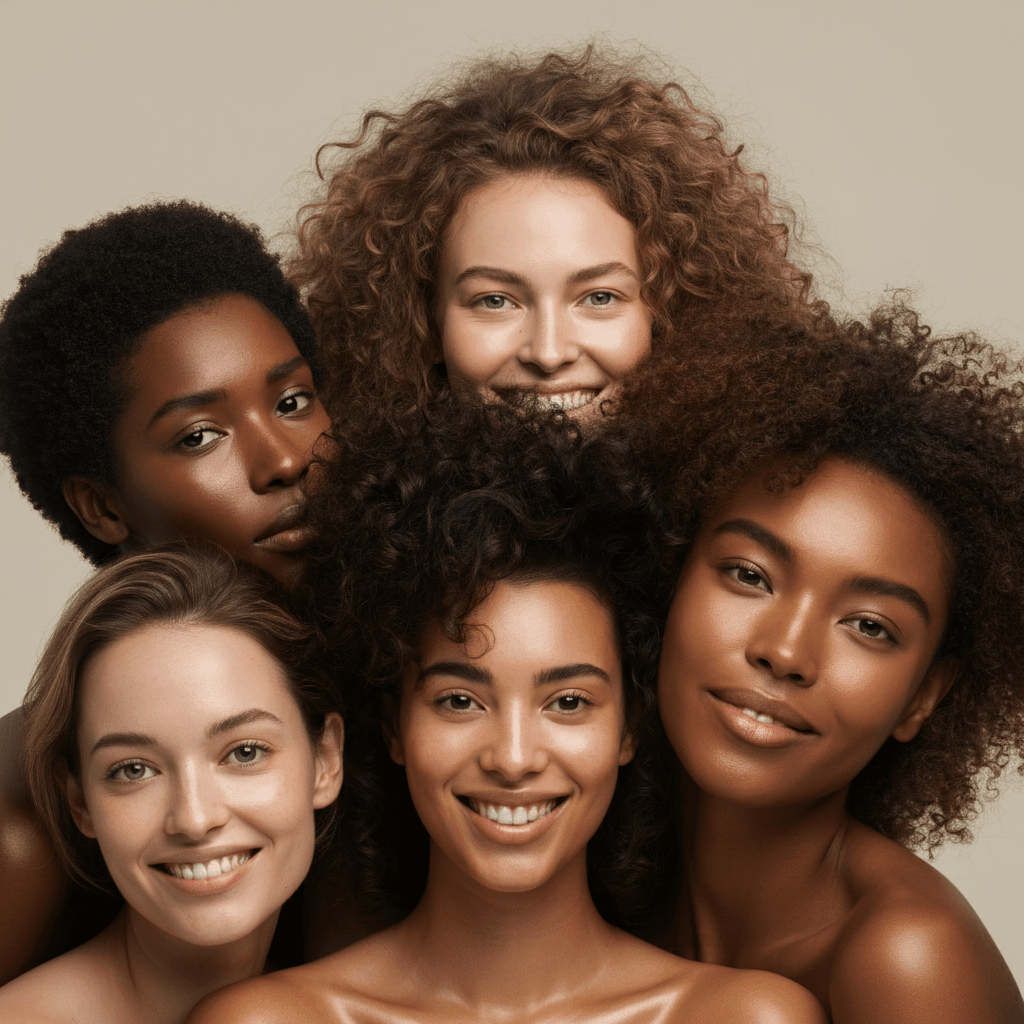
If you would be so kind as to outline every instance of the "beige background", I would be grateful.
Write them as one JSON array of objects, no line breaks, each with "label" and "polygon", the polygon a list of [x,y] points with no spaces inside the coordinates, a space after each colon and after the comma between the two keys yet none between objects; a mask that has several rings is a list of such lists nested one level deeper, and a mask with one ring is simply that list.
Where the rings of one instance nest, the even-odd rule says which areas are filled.
[{"label": "beige background", "polygon": [[[823,268],[824,295],[839,305],[860,308],[884,286],[913,286],[934,324],[975,327],[1018,349],[1024,339],[1022,129],[1024,6],[1017,0],[862,0],[856,5],[807,0],[533,0],[352,3],[326,0],[147,3],[106,0],[0,0],[0,296],[9,295],[44,243],[110,209],[159,197],[189,196],[255,219],[270,233],[285,232],[311,183],[309,171],[316,144],[347,131],[367,104],[389,102],[441,62],[493,46],[557,46],[594,33],[650,44],[699,77],[750,156],[801,209],[808,231],[836,260]],[[0,714],[19,703],[40,645],[85,565],[23,501],[5,470],[0,470],[0,557],[3,570]],[[1024,794],[1018,784],[985,816],[973,847],[947,851],[939,862],[980,912],[1019,980],[1024,983]]]}]

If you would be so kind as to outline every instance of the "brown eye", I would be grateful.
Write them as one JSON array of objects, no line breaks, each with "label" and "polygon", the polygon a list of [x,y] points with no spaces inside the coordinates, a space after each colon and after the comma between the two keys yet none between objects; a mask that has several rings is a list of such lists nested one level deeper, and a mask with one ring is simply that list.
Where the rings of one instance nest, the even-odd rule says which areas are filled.
[{"label": "brown eye", "polygon": [[254,743],[245,743],[237,746],[231,750],[227,756],[226,760],[232,763],[243,765],[253,764],[259,762],[267,756],[268,752],[265,748]]}]

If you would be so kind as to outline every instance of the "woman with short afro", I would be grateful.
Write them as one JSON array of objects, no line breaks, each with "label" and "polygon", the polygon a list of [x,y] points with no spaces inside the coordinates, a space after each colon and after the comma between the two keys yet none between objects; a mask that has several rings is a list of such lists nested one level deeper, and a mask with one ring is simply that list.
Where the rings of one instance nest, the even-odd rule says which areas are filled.
[{"label": "woman with short afro", "polygon": [[[340,416],[355,403],[400,400],[417,406],[447,382],[479,388],[487,397],[505,387],[535,392],[570,412],[596,398],[599,406],[650,348],[688,348],[702,324],[742,300],[784,310],[798,319],[819,307],[809,299],[811,277],[786,256],[794,222],[791,209],[771,197],[765,176],[748,170],[725,140],[723,124],[671,81],[655,59],[593,45],[573,51],[490,57],[460,65],[430,85],[406,108],[366,112],[357,138],[321,148],[317,168],[327,183],[322,198],[302,210],[298,252],[290,274],[305,296],[323,349],[326,405]],[[465,347],[478,353],[496,322],[510,324],[514,338],[501,339],[501,363],[461,373],[458,357]],[[453,246],[469,214],[479,215],[492,249],[450,268]],[[620,247],[608,250],[608,238],[587,238],[564,261],[532,269],[577,232],[595,229],[594,216],[621,233]],[[594,324],[617,316],[614,308],[635,310],[634,338],[598,337]],[[534,218],[531,194],[492,195],[507,185],[554,189]],[[450,309],[478,316],[465,338],[452,329]],[[523,220],[530,231],[499,240],[492,231]],[[619,363],[606,366],[610,346]]]},{"label": "woman with short afro", "polygon": [[1024,613],[1024,368],[970,334],[936,339],[911,310],[893,301],[864,323],[820,324],[813,330],[763,321],[688,358],[651,367],[634,381],[623,402],[653,425],[657,442],[643,453],[663,484],[679,558],[659,669],[659,709],[682,770],[676,798],[686,817],[677,893],[659,924],[660,942],[681,954],[712,962],[776,971],[810,988],[837,1021],[1024,1021],[1024,1003],[992,939],[951,883],[908,851],[971,838],[967,826],[996,779],[1024,755],[1024,676],[1019,659]]}]

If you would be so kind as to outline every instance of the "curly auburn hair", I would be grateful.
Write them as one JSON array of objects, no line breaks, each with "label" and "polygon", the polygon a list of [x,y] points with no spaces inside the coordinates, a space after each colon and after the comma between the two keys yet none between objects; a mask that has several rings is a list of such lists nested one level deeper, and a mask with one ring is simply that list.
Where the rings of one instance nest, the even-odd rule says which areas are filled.
[{"label": "curly auburn hair", "polygon": [[[353,140],[329,144],[318,152],[317,171],[328,183],[323,197],[300,212],[299,249],[289,274],[305,295],[324,355],[328,409],[361,397],[398,396],[417,405],[442,382],[432,366],[441,347],[433,314],[440,251],[447,227],[468,193],[504,174],[548,174],[585,179],[599,185],[614,208],[635,226],[643,277],[641,295],[653,311],[655,344],[668,332],[686,346],[688,326],[739,296],[799,310],[807,308],[811,277],[786,259],[794,218],[791,208],[772,199],[764,176],[747,170],[724,140],[723,124],[697,106],[678,83],[659,84],[663,72],[655,59],[591,46],[537,57],[515,53],[468,62],[426,88],[421,99],[399,111],[372,110],[363,115],[361,131]],[[337,150],[334,162],[325,160],[329,149]]]},{"label": "curly auburn hair", "polygon": [[276,257],[267,250],[258,228],[194,202],[182,200],[125,209],[108,215],[80,229],[66,231],[59,242],[44,252],[34,271],[21,277],[19,289],[0,310],[0,448],[9,458],[16,480],[33,505],[95,565],[116,557],[117,549],[91,536],[65,501],[62,486],[73,475],[91,476],[111,485],[116,482],[117,457],[111,446],[111,431],[127,400],[126,368],[146,332],[186,309],[230,292],[256,299],[286,327],[299,350],[315,370],[315,341],[309,320],[294,288],[286,282]]},{"label": "curly auburn hair", "polygon": [[1024,632],[1024,591],[1018,573],[1024,561],[1024,367],[971,334],[936,338],[898,295],[863,322],[840,324],[827,317],[801,326],[763,320],[724,329],[717,342],[683,360],[662,360],[640,372],[624,391],[620,409],[646,419],[657,442],[648,444],[642,458],[660,474],[679,566],[702,520],[748,474],[771,467],[767,490],[798,486],[826,456],[838,456],[886,474],[926,507],[945,532],[954,569],[949,625],[935,658],[958,658],[960,671],[952,687],[912,742],[899,743],[890,738],[852,783],[847,806],[853,816],[907,846],[932,850],[946,840],[969,841],[968,824],[1001,772],[1024,753],[1024,676],[1019,649]]},{"label": "curly auburn hair", "polygon": [[[25,736],[21,758],[34,805],[52,838],[56,855],[71,878],[85,886],[112,892],[112,885],[95,840],[87,839],[75,826],[62,785],[66,772],[79,776],[78,725],[82,676],[91,657],[139,630],[154,624],[219,626],[246,634],[272,657],[299,709],[312,744],[323,735],[327,715],[339,708],[320,649],[313,640],[313,630],[288,611],[286,595],[270,576],[252,565],[235,562],[226,552],[211,544],[194,545],[181,543],[127,554],[94,573],[70,599],[47,643],[24,699]],[[335,805],[316,812],[318,852],[322,850],[332,828]]]},{"label": "curly auburn hair", "polygon": [[409,798],[404,769],[392,764],[381,730],[386,699],[399,703],[402,673],[428,624],[434,621],[454,643],[466,642],[473,610],[501,580],[576,582],[594,593],[612,614],[622,659],[626,722],[636,742],[636,756],[622,768],[610,810],[588,850],[593,893],[601,909],[624,918],[642,913],[671,855],[661,858],[665,800],[654,683],[659,639],[659,582],[667,577],[656,555],[650,489],[635,470],[628,438],[608,434],[586,440],[560,416],[535,417],[446,395],[397,427],[384,416],[360,435],[350,431],[336,441],[338,450],[308,502],[308,517],[320,539],[312,548],[304,584],[309,607],[339,668],[348,716],[346,755],[360,770],[346,776],[345,800],[358,859],[359,890],[410,908],[421,895],[426,877],[428,839]]}]

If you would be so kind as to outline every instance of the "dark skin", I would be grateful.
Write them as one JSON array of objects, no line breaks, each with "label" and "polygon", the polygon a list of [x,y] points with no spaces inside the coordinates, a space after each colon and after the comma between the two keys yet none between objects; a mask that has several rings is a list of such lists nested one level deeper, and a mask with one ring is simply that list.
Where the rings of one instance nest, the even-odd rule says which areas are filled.
[{"label": "dark skin", "polygon": [[[308,536],[301,522],[301,508],[314,445],[329,423],[317,398],[312,373],[284,326],[255,300],[241,295],[225,295],[187,309],[145,334],[128,365],[129,400],[110,433],[118,464],[116,484],[80,476],[65,480],[65,497],[88,531],[120,552],[185,537],[213,540],[237,557],[263,567],[287,584],[297,575]],[[7,981],[58,952],[68,938],[64,915],[71,887],[37,821],[20,771],[21,709],[0,720],[0,912],[7,924],[0,945],[0,982]],[[94,932],[108,923],[100,918]]]},{"label": "dark skin", "polygon": [[765,469],[742,482],[702,527],[682,573],[669,615],[659,678],[659,704],[667,733],[689,781],[679,786],[687,852],[673,904],[657,928],[659,945],[705,962],[773,971],[802,983],[818,997],[835,1023],[1024,1022],[1024,1005],[1009,970],[980,921],[954,887],[931,866],[850,816],[844,809],[850,782],[888,737],[910,743],[956,678],[956,662],[935,660],[948,615],[951,562],[942,528],[898,483],[869,469],[832,457],[799,487],[774,495],[765,491]]}]

